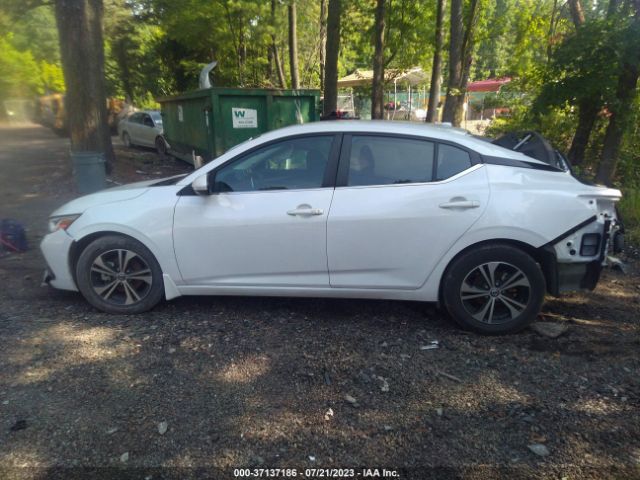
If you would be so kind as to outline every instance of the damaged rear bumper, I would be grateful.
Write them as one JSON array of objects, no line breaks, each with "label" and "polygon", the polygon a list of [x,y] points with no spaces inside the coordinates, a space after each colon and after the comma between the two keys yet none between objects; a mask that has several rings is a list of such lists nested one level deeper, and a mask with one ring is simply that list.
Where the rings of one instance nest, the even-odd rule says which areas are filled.
[{"label": "damaged rear bumper", "polygon": [[[559,240],[545,247],[548,257],[554,259],[544,265],[548,293],[555,296],[574,291],[595,289],[600,277],[604,265],[606,265],[608,252],[618,253],[622,250],[624,243],[624,230],[621,223],[615,219],[607,219],[598,223],[596,216],[588,222],[583,222],[578,229],[573,229]],[[593,251],[585,251],[591,247]]]}]

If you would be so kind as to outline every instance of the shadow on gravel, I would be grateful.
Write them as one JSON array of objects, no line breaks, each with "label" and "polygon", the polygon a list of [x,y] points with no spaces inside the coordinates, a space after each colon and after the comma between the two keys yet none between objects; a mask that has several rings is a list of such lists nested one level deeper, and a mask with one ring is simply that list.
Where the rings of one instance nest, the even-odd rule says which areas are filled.
[{"label": "shadow on gravel", "polygon": [[[480,469],[493,478],[524,478],[541,472],[581,475],[590,464],[607,477],[612,464],[627,466],[632,462],[628,439],[637,433],[637,379],[628,372],[611,377],[612,365],[601,355],[587,363],[570,345],[588,344],[596,355],[588,326],[580,325],[558,340],[542,339],[530,332],[506,337],[482,337],[459,331],[434,309],[407,302],[235,297],[178,299],[144,315],[126,317],[105,315],[92,310],[75,294],[55,294],[50,297],[48,317],[5,317],[0,331],[7,345],[1,354],[0,395],[4,401],[0,435],[0,465],[44,464],[60,466],[28,478],[46,478],[61,470],[71,476],[79,467],[130,468],[134,470],[102,470],[98,472],[151,473],[160,466],[176,477],[231,477],[235,467],[395,466],[407,469],[405,478],[421,478],[433,467],[460,479]],[[551,456],[539,458],[527,448],[532,443],[546,444]],[[9,430],[19,419],[26,422],[25,430]],[[627,340],[622,357],[638,344]],[[167,421],[167,431],[160,435],[157,425]],[[423,351],[435,339],[440,348]]]}]

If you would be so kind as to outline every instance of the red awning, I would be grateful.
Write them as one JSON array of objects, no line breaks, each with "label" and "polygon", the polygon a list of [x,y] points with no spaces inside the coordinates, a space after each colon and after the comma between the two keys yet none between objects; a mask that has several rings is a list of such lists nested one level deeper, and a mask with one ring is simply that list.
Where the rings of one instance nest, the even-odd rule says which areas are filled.
[{"label": "red awning", "polygon": [[491,79],[472,82],[467,85],[467,91],[472,92],[498,92],[503,85],[511,81],[511,77],[507,77],[499,79]]}]

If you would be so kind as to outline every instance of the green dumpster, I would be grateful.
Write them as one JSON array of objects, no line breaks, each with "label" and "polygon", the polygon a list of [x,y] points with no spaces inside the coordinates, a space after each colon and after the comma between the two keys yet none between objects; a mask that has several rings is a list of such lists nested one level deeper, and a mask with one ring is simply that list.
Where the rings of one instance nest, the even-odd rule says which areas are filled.
[{"label": "green dumpster", "polygon": [[265,132],[289,125],[306,123],[319,120],[318,104],[320,92],[315,90],[242,89],[213,87],[159,99],[163,121],[164,135],[170,154],[189,162],[193,162],[193,156],[200,156],[206,162],[222,154],[232,147],[250,138],[254,138]]}]

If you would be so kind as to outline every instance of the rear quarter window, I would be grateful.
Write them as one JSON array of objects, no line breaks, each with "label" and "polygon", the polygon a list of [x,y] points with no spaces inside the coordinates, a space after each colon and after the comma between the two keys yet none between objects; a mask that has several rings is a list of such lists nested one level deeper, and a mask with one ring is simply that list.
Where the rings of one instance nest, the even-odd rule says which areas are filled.
[{"label": "rear quarter window", "polygon": [[439,144],[438,149],[436,171],[436,181],[444,180],[464,171],[472,166],[472,161],[469,153],[466,151],[460,148],[445,144]]}]

